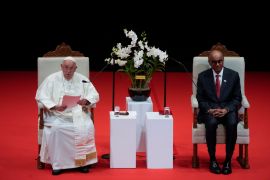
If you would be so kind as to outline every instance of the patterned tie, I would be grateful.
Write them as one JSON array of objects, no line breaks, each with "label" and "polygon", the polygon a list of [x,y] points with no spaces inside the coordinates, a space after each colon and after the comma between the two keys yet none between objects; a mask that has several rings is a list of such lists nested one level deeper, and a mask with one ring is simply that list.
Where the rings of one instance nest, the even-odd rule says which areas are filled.
[{"label": "patterned tie", "polygon": [[220,96],[220,80],[219,79],[220,75],[216,75],[216,92],[218,99]]}]

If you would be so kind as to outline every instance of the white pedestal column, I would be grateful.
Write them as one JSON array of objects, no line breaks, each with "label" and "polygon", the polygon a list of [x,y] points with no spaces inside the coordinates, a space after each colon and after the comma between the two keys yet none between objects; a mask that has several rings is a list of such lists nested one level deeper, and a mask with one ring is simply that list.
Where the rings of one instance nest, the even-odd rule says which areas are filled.
[{"label": "white pedestal column", "polygon": [[113,112],[111,110],[110,115],[110,168],[136,168],[136,112],[134,111],[129,111],[129,115],[121,115],[115,116]]},{"label": "white pedestal column", "polygon": [[168,118],[163,115],[159,115],[159,113],[157,112],[147,112],[146,115],[146,152],[147,164],[147,168],[158,169],[174,168],[173,167],[173,119],[171,115],[170,114]]},{"label": "white pedestal column", "polygon": [[136,125],[137,123],[136,130],[136,151],[139,152],[144,152],[146,151],[145,144],[145,113],[148,112],[152,112],[153,110],[153,106],[152,101],[150,96],[146,101],[133,101],[130,97],[126,97],[127,110],[130,111],[135,111],[137,112]]}]

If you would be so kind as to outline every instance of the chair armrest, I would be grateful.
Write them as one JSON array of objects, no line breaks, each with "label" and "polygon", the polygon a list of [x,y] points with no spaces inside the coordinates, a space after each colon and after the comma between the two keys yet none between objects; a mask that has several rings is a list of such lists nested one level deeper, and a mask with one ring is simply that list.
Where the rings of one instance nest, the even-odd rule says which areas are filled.
[{"label": "chair armrest", "polygon": [[89,105],[83,106],[82,107],[83,111],[87,112],[85,113],[90,112],[90,116],[93,122],[94,122],[94,110],[96,107],[96,103],[94,103]]},{"label": "chair armrest", "polygon": [[94,109],[95,107],[96,109],[96,104],[95,103],[93,104],[88,105],[84,105],[81,107],[85,110],[86,110],[89,109],[87,110],[93,111]]},{"label": "chair armrest", "polygon": [[92,103],[94,104],[90,104],[89,107],[90,108],[96,108],[96,103]]},{"label": "chair armrest", "polygon": [[242,106],[245,108],[249,108],[250,106],[250,105],[246,97],[247,96],[242,96]]},{"label": "chair armrest", "polygon": [[195,96],[196,95],[191,95],[191,102],[192,108],[198,108],[198,102]]},{"label": "chair armrest", "polygon": [[44,106],[41,102],[37,101],[37,104],[39,109],[44,108]]}]

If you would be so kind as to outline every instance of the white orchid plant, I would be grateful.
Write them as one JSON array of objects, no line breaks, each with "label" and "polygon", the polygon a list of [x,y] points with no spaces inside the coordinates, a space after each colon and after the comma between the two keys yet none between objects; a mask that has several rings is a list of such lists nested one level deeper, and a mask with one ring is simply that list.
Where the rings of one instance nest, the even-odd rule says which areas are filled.
[{"label": "white orchid plant", "polygon": [[134,31],[128,31],[124,29],[125,36],[131,39],[131,43],[127,46],[123,46],[120,42],[112,49],[111,57],[104,60],[108,63],[112,65],[116,64],[120,67],[119,71],[122,71],[128,74],[132,84],[132,88],[147,88],[152,76],[155,71],[163,71],[165,67],[165,64],[168,59],[168,56],[166,52],[159,49],[155,47],[149,46],[147,41],[145,32],[142,33],[139,40],[138,37]]}]

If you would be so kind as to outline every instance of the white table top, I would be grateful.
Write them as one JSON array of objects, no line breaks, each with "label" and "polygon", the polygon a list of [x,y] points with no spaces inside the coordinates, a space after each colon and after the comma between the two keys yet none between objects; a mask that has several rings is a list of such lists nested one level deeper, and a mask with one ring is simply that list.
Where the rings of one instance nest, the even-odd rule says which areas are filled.
[{"label": "white table top", "polygon": [[167,120],[172,119],[172,115],[169,115],[169,117],[165,117],[165,115],[160,115],[159,112],[146,112],[146,116],[147,118],[145,119],[149,120],[153,119],[154,120]]},{"label": "white table top", "polygon": [[142,104],[149,104],[147,103],[152,104],[152,100],[151,97],[147,97],[149,98],[145,101],[133,101],[130,97],[126,97],[126,101],[129,103]]}]

